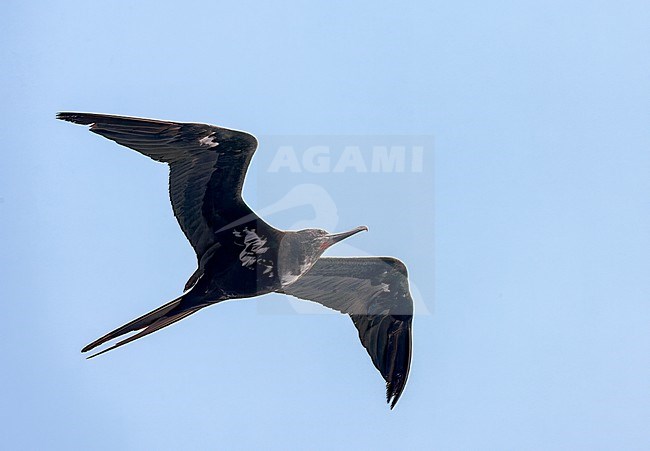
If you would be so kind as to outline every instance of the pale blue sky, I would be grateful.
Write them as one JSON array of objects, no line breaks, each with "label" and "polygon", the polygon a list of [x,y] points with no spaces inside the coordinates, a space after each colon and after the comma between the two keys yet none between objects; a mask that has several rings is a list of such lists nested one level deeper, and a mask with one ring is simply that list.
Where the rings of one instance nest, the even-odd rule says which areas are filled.
[{"label": "pale blue sky", "polygon": [[[0,90],[2,97],[0,188],[0,293],[3,308],[0,431],[6,449],[218,449],[609,450],[650,448],[650,127],[650,5],[644,1],[343,2],[156,2],[4,1],[0,24]],[[407,263],[420,303],[414,326],[415,346],[411,377],[400,403],[392,413],[385,405],[383,382],[359,343],[350,320],[337,315],[301,314],[280,295],[216,306],[145,339],[89,362],[78,351],[91,340],[176,296],[194,268],[194,255],[173,218],[166,192],[166,168],[77,127],[53,120],[60,110],[90,111],[212,123],[250,131],[262,139],[246,184],[245,197],[257,210],[272,206],[295,188],[306,202],[268,217],[279,228],[316,220],[339,230],[365,223],[371,230],[330,251],[334,254],[396,255]],[[333,162],[343,146],[377,142],[389,145],[409,136],[427,141],[421,172],[268,172],[279,144],[320,136],[330,140]]]}]

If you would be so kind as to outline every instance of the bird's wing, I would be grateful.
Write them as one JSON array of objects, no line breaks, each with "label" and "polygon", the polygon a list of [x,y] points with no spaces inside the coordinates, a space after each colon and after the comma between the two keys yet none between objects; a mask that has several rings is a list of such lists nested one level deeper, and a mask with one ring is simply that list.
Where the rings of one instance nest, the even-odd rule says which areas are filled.
[{"label": "bird's wing", "polygon": [[393,409],[401,394],[407,381],[411,359],[413,302],[409,290],[406,267],[400,260],[387,257],[350,258],[330,257],[322,257],[310,270],[294,283],[283,288],[283,292],[302,299],[314,301],[333,309],[349,314],[358,331],[361,342],[369,354],[374,364],[386,381],[387,399]]},{"label": "bird's wing", "polygon": [[243,218],[260,221],[242,199],[241,193],[246,171],[257,146],[257,138],[247,133],[204,124],[173,122],[101,114],[60,112],[56,118],[83,125],[89,125],[91,131],[137,151],[157,161],[168,163],[170,167],[169,191],[174,214],[187,238],[196,252],[199,260],[215,243],[215,232]]}]

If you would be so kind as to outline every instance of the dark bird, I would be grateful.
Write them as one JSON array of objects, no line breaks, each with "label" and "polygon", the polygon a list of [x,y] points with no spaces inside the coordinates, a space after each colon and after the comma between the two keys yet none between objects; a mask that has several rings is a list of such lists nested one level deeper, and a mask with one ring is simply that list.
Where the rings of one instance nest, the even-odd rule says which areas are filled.
[{"label": "dark bird", "polygon": [[248,298],[272,292],[282,293],[315,302],[349,315],[358,330],[361,342],[386,382],[388,403],[393,408],[404,390],[411,362],[413,302],[409,292],[406,267],[400,260],[388,257],[343,258],[321,256],[330,246],[368,228],[361,226],[346,232],[332,234],[320,229],[281,231],[268,224],[251,210],[242,197],[242,188],[247,169],[258,144],[256,138],[248,133],[204,124],[175,122],[89,113],[62,112],[57,114],[58,119],[89,126],[91,131],[170,166],[169,190],[174,214],[197,256],[198,268],[190,277],[181,296],[103,336],[82,349],[84,353],[129,332],[138,332],[89,358],[96,356],[164,328],[206,307],[230,299]]}]

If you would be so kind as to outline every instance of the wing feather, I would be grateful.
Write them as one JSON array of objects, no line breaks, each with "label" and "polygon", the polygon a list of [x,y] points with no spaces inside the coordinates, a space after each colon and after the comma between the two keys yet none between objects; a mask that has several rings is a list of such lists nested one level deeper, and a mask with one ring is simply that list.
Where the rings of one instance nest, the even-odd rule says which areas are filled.
[{"label": "wing feather", "polygon": [[386,380],[387,400],[392,409],[402,394],[407,380],[411,362],[413,302],[409,291],[407,272],[403,263],[396,259],[387,257],[350,258],[334,257],[323,257],[309,271],[294,283],[284,288],[283,292],[299,298],[316,302],[349,315],[358,331],[360,340],[370,356],[373,363]]},{"label": "wing feather", "polygon": [[248,133],[204,124],[162,121],[149,119],[89,113],[62,112],[57,114],[58,119],[89,126],[92,131],[160,162],[168,163],[170,167],[169,192],[174,214],[181,228],[197,254],[198,261],[216,243],[214,233],[244,216],[260,220],[243,201],[241,193],[246,172],[253,154],[257,147],[257,139]]}]

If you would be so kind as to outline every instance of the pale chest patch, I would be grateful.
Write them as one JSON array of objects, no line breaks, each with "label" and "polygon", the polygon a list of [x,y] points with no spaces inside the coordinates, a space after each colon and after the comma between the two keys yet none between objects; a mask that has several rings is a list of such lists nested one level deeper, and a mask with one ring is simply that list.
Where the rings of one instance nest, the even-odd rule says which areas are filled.
[{"label": "pale chest patch", "polygon": [[313,266],[313,263],[306,262],[301,264],[299,270],[297,274],[293,273],[294,272],[287,271],[281,274],[281,286],[285,287],[293,283],[297,280],[306,272]]}]

